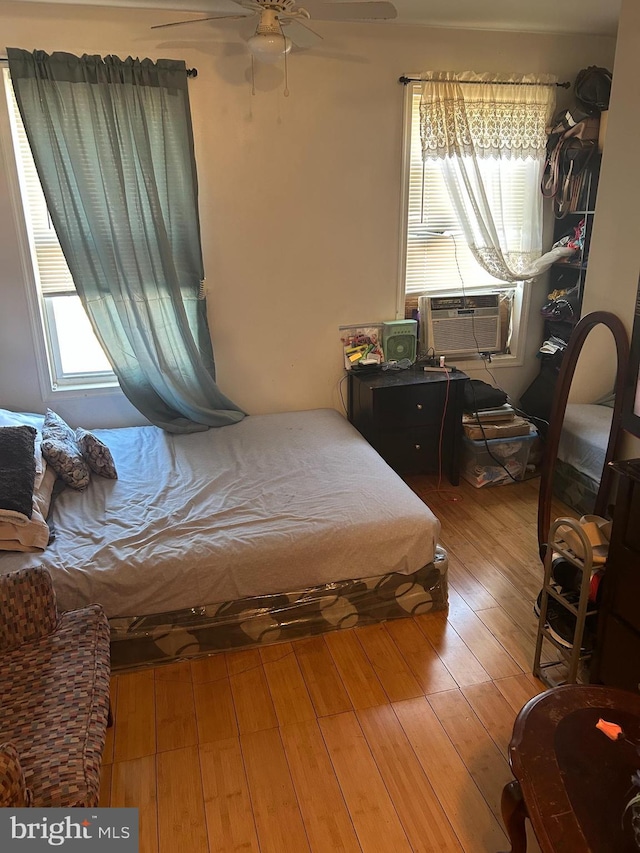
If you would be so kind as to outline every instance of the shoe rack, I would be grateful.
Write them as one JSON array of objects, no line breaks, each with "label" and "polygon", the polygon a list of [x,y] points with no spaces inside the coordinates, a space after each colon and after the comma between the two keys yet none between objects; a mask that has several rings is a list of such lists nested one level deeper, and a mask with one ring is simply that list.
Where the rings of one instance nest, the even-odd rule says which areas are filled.
[{"label": "shoe rack", "polygon": [[[592,545],[582,525],[574,518],[558,518],[551,525],[544,560],[544,578],[541,595],[540,610],[533,667],[533,673],[549,687],[578,683],[581,664],[591,659],[592,651],[583,650],[586,619],[597,612],[596,608],[589,609],[589,594],[591,577],[594,566]],[[559,555],[582,573],[577,607],[555,588],[552,570],[552,560]],[[567,648],[551,634],[546,623],[550,596],[576,618],[571,648]],[[551,661],[542,661],[542,654],[546,641],[560,654]],[[567,536],[571,533],[571,541],[574,546],[579,542],[583,556],[579,557],[564,538],[565,531]],[[563,678],[556,678],[551,672],[560,670],[567,675]]]}]

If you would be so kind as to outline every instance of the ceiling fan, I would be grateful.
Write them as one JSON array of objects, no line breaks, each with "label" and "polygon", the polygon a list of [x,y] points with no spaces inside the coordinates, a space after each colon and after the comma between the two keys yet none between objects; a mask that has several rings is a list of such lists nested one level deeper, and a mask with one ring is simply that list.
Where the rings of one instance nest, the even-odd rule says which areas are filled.
[{"label": "ceiling fan", "polygon": [[298,6],[295,0],[211,0],[210,10],[212,14],[206,17],[155,25],[151,29],[157,29],[209,21],[258,17],[257,27],[254,34],[248,39],[248,48],[254,58],[271,64],[290,52],[292,45],[302,48],[312,47],[323,38],[305,22],[310,20],[351,21],[389,20],[398,16],[395,6],[386,0],[309,0],[305,4],[309,9]]}]

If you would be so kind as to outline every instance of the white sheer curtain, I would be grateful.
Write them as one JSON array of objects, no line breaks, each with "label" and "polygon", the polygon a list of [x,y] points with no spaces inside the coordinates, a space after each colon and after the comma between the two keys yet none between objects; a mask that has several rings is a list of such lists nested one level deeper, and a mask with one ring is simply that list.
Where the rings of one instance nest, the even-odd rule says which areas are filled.
[{"label": "white sheer curtain", "polygon": [[481,266],[497,279],[504,281],[526,280],[540,274],[547,265],[541,264],[543,199],[540,188],[546,153],[547,129],[555,109],[555,77],[526,75],[506,76],[428,72],[423,87],[420,108],[420,127],[423,159],[443,160],[445,181],[469,246]]}]

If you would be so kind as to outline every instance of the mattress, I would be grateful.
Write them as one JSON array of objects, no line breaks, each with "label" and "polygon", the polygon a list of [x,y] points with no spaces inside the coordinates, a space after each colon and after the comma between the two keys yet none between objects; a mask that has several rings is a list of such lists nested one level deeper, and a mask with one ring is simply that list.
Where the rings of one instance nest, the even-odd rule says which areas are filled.
[{"label": "mattress", "polygon": [[0,573],[31,565],[41,565],[51,571],[60,609],[72,609],[96,602],[102,604],[110,618],[148,615],[238,599],[304,589],[342,580],[397,573],[411,574],[433,561],[440,527],[437,518],[339,413],[325,409],[249,417],[236,424],[189,435],[171,435],[153,426],[93,431],[110,448],[120,477],[115,482],[94,476],[86,492],[62,491],[54,506],[55,541],[41,554],[0,554]]},{"label": "mattress", "polygon": [[342,580],[310,589],[241,599],[211,606],[193,607],[186,610],[148,616],[111,619],[111,668],[116,671],[187,659],[220,651],[294,640],[322,633],[446,609],[448,600],[447,555],[439,546],[433,562],[411,574],[391,573],[370,578]]},{"label": "mattress", "polygon": [[594,404],[567,404],[558,450],[558,458],[585,476],[599,483],[602,474],[607,446],[609,439],[613,409],[607,406]]},{"label": "mattress", "polygon": [[553,495],[575,510],[579,515],[594,514],[599,488],[599,482],[581,473],[574,467],[558,459],[553,472]]}]

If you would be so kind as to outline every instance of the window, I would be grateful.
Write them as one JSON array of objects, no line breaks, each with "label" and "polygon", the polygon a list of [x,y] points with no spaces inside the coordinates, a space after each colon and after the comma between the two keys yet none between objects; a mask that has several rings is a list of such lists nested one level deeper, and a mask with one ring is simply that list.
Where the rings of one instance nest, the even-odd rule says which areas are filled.
[{"label": "window", "polygon": [[81,386],[88,387],[118,384],[110,365],[96,337],[78,296],[49,214],[8,73],[5,69],[5,83],[11,130],[25,223],[39,304],[39,313],[46,349],[51,385],[54,390]]},{"label": "window", "polygon": [[[445,183],[443,160],[431,159],[423,161],[420,134],[420,114],[421,84],[410,84],[406,86],[407,112],[404,188],[405,193],[403,246],[404,250],[401,273],[401,291],[399,295],[399,313],[411,318],[417,309],[419,296],[445,292],[471,294],[475,291],[498,290],[505,296],[504,305],[510,307],[510,311],[503,311],[503,324],[510,324],[510,340],[504,351],[513,355],[511,364],[519,354],[521,336],[517,333],[524,317],[528,299],[528,289],[525,284],[500,281],[488,273],[476,260],[468,246]],[[534,165],[528,159],[498,160],[484,159],[481,164],[484,183],[501,196],[503,215],[502,225],[506,229],[519,226],[527,206],[524,202],[533,193],[540,193]],[[507,341],[507,328],[502,339]]]}]

